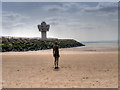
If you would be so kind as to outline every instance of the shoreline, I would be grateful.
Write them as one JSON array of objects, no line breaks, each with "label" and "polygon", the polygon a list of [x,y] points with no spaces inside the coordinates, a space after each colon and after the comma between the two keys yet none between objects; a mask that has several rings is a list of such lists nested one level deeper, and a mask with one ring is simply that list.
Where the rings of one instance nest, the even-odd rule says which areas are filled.
[{"label": "shoreline", "polygon": [[[62,48],[58,49],[60,50],[60,54],[62,52],[70,53],[68,52],[75,52],[73,53],[78,52],[76,53],[83,52],[118,52],[118,47],[106,47],[108,48],[104,47],[88,47],[84,46],[82,47],[78,47],[66,48]],[[30,53],[28,52],[33,53],[42,53],[40,52],[45,53],[52,53],[52,49],[47,49],[45,50],[30,51],[19,51],[21,52],[16,51],[2,52],[1,51],[2,55],[4,53]]]}]

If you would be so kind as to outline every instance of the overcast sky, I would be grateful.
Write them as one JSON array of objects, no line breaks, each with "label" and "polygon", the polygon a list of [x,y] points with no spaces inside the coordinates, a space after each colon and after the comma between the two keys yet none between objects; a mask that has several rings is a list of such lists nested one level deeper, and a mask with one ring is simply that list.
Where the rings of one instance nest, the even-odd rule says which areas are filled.
[{"label": "overcast sky", "polygon": [[116,3],[110,2],[103,2],[99,3],[91,2],[80,2],[76,3],[72,2],[73,3],[65,2],[38,2],[3,2],[2,5],[3,30],[2,29],[3,36],[9,36],[28,37],[41,37],[41,34],[38,29],[37,26],[39,24],[43,21],[46,21],[47,24],[50,24],[50,29],[48,33],[47,31],[47,36],[50,38],[72,38],[81,41],[93,41],[112,40],[117,40],[118,38],[118,5],[116,1]]}]

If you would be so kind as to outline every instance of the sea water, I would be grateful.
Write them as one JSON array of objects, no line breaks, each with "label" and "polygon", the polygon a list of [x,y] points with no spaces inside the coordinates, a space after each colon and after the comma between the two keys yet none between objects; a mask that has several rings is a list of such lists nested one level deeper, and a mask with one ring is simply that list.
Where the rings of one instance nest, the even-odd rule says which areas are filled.
[{"label": "sea water", "polygon": [[87,42],[82,44],[86,45],[82,47],[77,47],[76,46],[77,50],[84,51],[118,51],[118,43],[116,42]]},{"label": "sea water", "polygon": [[112,47],[110,48],[118,47],[118,43],[116,42],[101,42],[97,43],[99,42],[96,42],[92,43],[82,43],[85,44],[85,47],[99,47],[103,48],[101,47],[105,48],[109,48]]}]

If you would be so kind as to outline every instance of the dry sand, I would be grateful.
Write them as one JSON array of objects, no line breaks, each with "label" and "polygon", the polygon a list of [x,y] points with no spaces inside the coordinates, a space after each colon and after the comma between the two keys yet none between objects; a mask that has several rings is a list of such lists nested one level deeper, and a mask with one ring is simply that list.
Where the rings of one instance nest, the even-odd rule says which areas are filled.
[{"label": "dry sand", "polygon": [[80,51],[76,48],[71,48],[73,49],[61,49],[60,52],[59,67],[61,68],[58,70],[54,70],[54,59],[52,55],[52,50],[39,51],[35,52],[16,52],[2,53],[3,60],[3,64],[2,68],[3,72],[2,71],[3,78],[2,85],[3,83],[3,88],[117,88],[118,86],[118,52],[116,51],[105,51],[107,52],[92,50],[87,49],[89,50]]}]

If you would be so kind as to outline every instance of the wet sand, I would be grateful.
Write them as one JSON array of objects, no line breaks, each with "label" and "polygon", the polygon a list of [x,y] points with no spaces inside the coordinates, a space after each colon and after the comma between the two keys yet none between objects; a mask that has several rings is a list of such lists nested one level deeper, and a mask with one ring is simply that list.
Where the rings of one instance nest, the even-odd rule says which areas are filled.
[{"label": "wet sand", "polygon": [[3,72],[2,73],[3,77],[2,86],[4,88],[117,88],[118,86],[118,52],[115,50],[107,50],[91,49],[88,48],[87,50],[83,49],[74,48],[70,48],[68,49],[61,49],[60,52],[59,67],[61,67],[57,70],[54,69],[54,59],[52,54],[52,50],[48,50],[32,52],[16,52],[2,53],[3,60],[2,63],[3,64],[2,68]]}]

